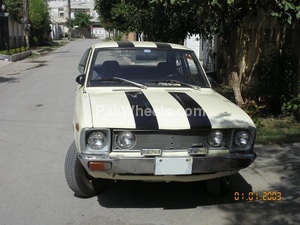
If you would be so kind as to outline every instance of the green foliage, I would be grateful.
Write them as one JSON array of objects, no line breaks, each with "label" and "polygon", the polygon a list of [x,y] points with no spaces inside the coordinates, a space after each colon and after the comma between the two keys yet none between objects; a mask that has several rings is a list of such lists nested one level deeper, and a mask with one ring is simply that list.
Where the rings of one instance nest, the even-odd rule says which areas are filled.
[{"label": "green foliage", "polygon": [[48,25],[48,27],[50,23],[49,16],[49,11],[47,3],[45,0],[30,0],[29,9],[29,19],[33,28],[37,30],[39,30]]},{"label": "green foliage", "polygon": [[188,34],[200,34],[207,37],[213,33],[221,35],[228,35],[239,26],[241,21],[250,14],[255,15],[260,7],[269,11],[282,22],[291,23],[293,19],[299,18],[299,12],[300,8],[298,0],[285,0],[281,1],[267,0],[255,0],[251,1],[239,0],[212,0],[208,1],[200,0],[95,0],[95,8],[100,15],[101,22],[109,31],[113,28],[126,32],[135,31],[139,33],[144,32],[148,37],[148,39],[155,40],[177,42],[181,43]]},{"label": "green foliage", "polygon": [[80,28],[89,28],[91,24],[91,19],[93,18],[89,15],[88,14],[79,12],[75,14],[75,18],[73,19],[71,18],[69,23],[69,18],[67,18],[65,25],[68,27],[75,28],[73,27],[78,26]]},{"label": "green foliage", "polygon": [[7,10],[12,18],[16,21],[19,22],[21,22],[23,10],[23,0],[5,0],[4,2]]},{"label": "green foliage", "polygon": [[296,120],[299,121],[300,121],[300,93],[299,95],[291,99],[290,101],[283,103],[282,110],[284,115],[286,116],[293,115]]},{"label": "green foliage", "polygon": [[31,45],[41,45],[44,41],[48,41],[48,36],[49,32],[51,32],[49,12],[48,5],[46,0],[30,0],[29,7],[29,20],[31,25],[30,30],[31,35],[30,36],[31,40],[30,38]]},{"label": "green foliage", "polygon": [[214,90],[220,94],[234,103],[236,103],[235,100],[233,89],[229,86],[223,85],[218,85],[212,88],[214,89]]},{"label": "green foliage", "polygon": [[24,47],[22,45],[21,48],[19,47],[15,49],[6,50],[2,51],[0,51],[0,54],[9,55],[10,55],[23,52],[28,50]]},{"label": "green foliage", "polygon": [[242,108],[251,118],[253,118],[261,116],[265,116],[266,103],[261,99],[257,100],[259,101],[251,100],[246,100]]},{"label": "green foliage", "polygon": [[253,73],[253,77],[255,85],[252,89],[249,94],[252,99],[256,99],[260,98],[265,100],[267,103],[269,112],[272,114],[277,115],[281,113],[281,105],[283,100],[288,101],[290,100],[296,91],[296,77],[298,70],[298,64],[296,56],[291,49],[284,48],[278,52],[274,50],[270,51],[270,53],[265,55],[258,63]]},{"label": "green foliage", "polygon": [[123,33],[119,33],[112,39],[115,41],[122,41],[124,33],[123,35]]},{"label": "green foliage", "polygon": [[271,15],[278,18],[279,19],[281,23],[286,23],[291,24],[293,19],[299,19],[300,17],[300,5],[299,0],[283,0],[279,1],[274,1],[274,3],[269,5],[271,5]]},{"label": "green foliage", "polygon": [[100,20],[107,30],[114,28],[121,31],[126,32],[134,31],[139,33],[143,33],[147,36],[149,40],[164,41],[182,43],[187,34],[187,29],[191,27],[199,27],[199,23],[192,19],[194,12],[200,13],[201,9],[187,3],[183,4],[166,4],[162,2],[145,0],[116,0],[112,1],[108,0],[96,0],[95,8],[96,8],[101,16]]},{"label": "green foliage", "polygon": [[69,27],[69,25],[71,29],[72,28],[77,24],[75,24],[75,20],[71,18],[69,22],[69,18],[67,18],[65,23],[66,27],[70,28]]},{"label": "green foliage", "polygon": [[294,120],[292,117],[278,118],[268,117],[270,118],[256,118],[254,121],[256,125],[257,130],[256,139],[256,143],[259,144],[277,144],[290,143],[299,142],[300,132],[300,123]]},{"label": "green foliage", "polygon": [[[75,19],[73,20],[73,24],[76,25],[81,28],[89,28],[91,24],[91,21],[89,21],[93,18],[91,16],[85,13],[79,12],[81,13],[76,13],[75,15]],[[72,19],[71,22],[72,24]]]}]

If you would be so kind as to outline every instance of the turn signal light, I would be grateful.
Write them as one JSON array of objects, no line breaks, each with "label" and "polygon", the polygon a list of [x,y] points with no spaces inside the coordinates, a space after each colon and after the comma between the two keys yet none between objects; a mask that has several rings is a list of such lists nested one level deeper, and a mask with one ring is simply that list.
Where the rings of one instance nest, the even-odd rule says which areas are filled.
[{"label": "turn signal light", "polygon": [[88,165],[89,169],[93,171],[100,170],[104,171],[109,170],[111,169],[112,165],[112,163],[110,162],[102,162],[96,161],[92,161],[88,163]]}]

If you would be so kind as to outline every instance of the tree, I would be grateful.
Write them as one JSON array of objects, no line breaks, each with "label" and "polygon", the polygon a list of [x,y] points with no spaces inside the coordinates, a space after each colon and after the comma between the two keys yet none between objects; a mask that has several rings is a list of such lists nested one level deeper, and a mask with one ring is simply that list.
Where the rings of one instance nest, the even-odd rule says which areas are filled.
[{"label": "tree", "polygon": [[75,14],[74,25],[76,25],[81,28],[89,28],[91,24],[91,19],[93,18],[89,15],[85,13],[80,12]]},{"label": "tree", "polygon": [[[229,0],[225,1],[217,0],[212,0],[208,2],[206,0],[207,8],[202,14],[197,14],[193,19],[201,24],[201,28],[193,30],[188,29],[188,33],[198,33],[204,35],[214,34],[219,36],[220,44],[220,53],[218,57],[221,64],[221,69],[229,81],[230,85],[233,89],[236,102],[239,106],[243,106],[244,100],[242,93],[242,87],[249,86],[255,67],[264,56],[263,45],[264,38],[257,28],[255,36],[256,46],[251,46],[249,42],[251,35],[249,32],[249,23],[257,27],[262,26],[264,21],[260,20],[267,20],[273,24],[277,23],[282,25],[284,31],[288,25],[295,24],[300,17],[300,2],[297,0],[284,0],[280,1],[268,0]],[[164,3],[165,5],[172,4],[193,4],[193,1],[185,0],[156,0]],[[297,70],[293,70],[294,75],[292,77],[290,72],[273,74],[273,81],[275,75],[280,76],[288,76],[289,81],[293,83],[296,71]],[[284,47],[280,42],[284,43],[284,39],[278,39],[279,41],[272,47],[276,49],[279,54]],[[195,4],[200,4],[203,9],[204,0]],[[278,20],[270,19],[268,15],[276,18]],[[265,93],[272,93],[267,90]],[[281,94],[287,94],[282,91]],[[286,98],[292,96],[284,96]],[[276,80],[285,80],[279,79]]]},{"label": "tree", "polygon": [[293,19],[300,18],[300,6],[297,0],[285,0],[281,1],[267,0],[209,0],[211,1],[203,0],[95,0],[95,8],[99,13],[102,24],[108,29],[115,28],[121,31],[127,32],[134,31],[140,33],[142,32],[146,34],[153,40],[169,41],[178,42],[182,42],[188,34],[200,34],[206,37],[215,34],[225,36],[232,31],[238,28],[247,16],[257,14],[260,8],[268,11],[273,16],[277,17],[283,23],[291,23]]},{"label": "tree", "polygon": [[[260,47],[251,49],[252,53],[257,58],[249,59],[249,49],[251,48],[247,42],[250,36],[248,26],[249,22],[255,26],[259,26],[262,12],[267,17],[271,16],[277,18],[276,22],[284,26],[295,23],[296,20],[300,18],[300,5],[299,0],[227,0],[152,0],[96,0],[95,8],[98,10],[102,22],[122,31],[134,31],[146,34],[150,40],[176,42],[181,43],[188,34],[199,34],[204,37],[209,37],[212,35],[218,35],[220,42],[220,52],[218,58],[221,63],[222,70],[234,91],[236,101],[239,106],[242,106],[244,102],[242,95],[242,86],[250,81],[252,73],[250,68],[258,62],[263,55],[258,51]],[[255,38],[259,39],[263,38],[256,34]],[[249,61],[253,61],[251,66]],[[279,50],[282,46],[278,45]]]},{"label": "tree", "polygon": [[75,25],[75,20],[71,18],[66,18],[65,27],[66,25],[69,29],[74,27]]},{"label": "tree", "polygon": [[5,0],[4,2],[6,6],[7,10],[12,18],[16,21],[20,23],[22,18],[23,18],[23,5],[22,0]]},{"label": "tree", "polygon": [[50,19],[48,5],[46,0],[30,0],[29,5],[29,19],[31,26],[31,41],[38,45],[42,44],[43,41],[48,38],[48,36],[51,31],[50,23]]},{"label": "tree", "polygon": [[[79,12],[81,13],[75,13],[75,18],[70,21],[71,28],[75,28],[77,29],[73,29],[71,33],[72,36],[81,37],[90,37],[91,33],[90,32],[90,28],[92,23],[91,21],[92,17],[88,14]],[[69,22],[68,20],[67,22]]]},{"label": "tree", "polygon": [[95,8],[97,9],[100,15],[100,21],[106,28],[110,30],[114,28],[124,32],[129,32],[133,31],[146,34],[149,40],[165,41],[182,43],[187,34],[187,29],[196,24],[191,19],[191,15],[189,12],[196,8],[186,4],[165,4],[159,1],[141,0],[96,0]]}]

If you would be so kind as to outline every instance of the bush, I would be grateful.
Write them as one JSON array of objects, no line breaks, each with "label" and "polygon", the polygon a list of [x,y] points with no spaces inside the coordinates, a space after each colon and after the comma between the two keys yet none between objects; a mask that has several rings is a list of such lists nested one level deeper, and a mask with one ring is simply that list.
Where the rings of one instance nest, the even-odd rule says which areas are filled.
[{"label": "bush", "polygon": [[117,35],[112,39],[115,41],[122,41],[123,39],[123,34],[121,33]]},{"label": "bush", "polygon": [[294,118],[290,117],[280,118],[268,117],[270,118],[255,118],[254,121],[256,125],[257,130],[256,139],[256,144],[277,144],[292,143],[299,142],[300,130],[300,124],[295,121]]},{"label": "bush", "polygon": [[296,120],[299,121],[300,121],[300,93],[299,95],[293,98],[289,101],[283,104],[282,109],[283,114],[286,116],[288,116],[293,115]]},{"label": "bush", "polygon": [[30,39],[30,45],[33,46],[39,46],[40,45],[40,41],[38,37],[36,36],[31,36]]},{"label": "bush", "polygon": [[252,118],[260,117],[262,116],[266,116],[266,102],[260,99],[257,101],[253,100],[249,100],[247,99],[242,107],[243,110]]},{"label": "bush", "polygon": [[236,103],[233,90],[230,86],[222,85],[217,85],[213,87],[214,90],[225,97],[226,98],[230,100],[231,101],[236,104]]},{"label": "bush", "polygon": [[250,93],[251,99],[262,99],[266,102],[267,106],[267,110],[269,114],[277,116],[281,114],[282,105],[284,100],[290,101],[295,93],[296,87],[296,82],[295,82],[298,69],[298,65],[297,58],[293,52],[293,51],[287,48],[283,48],[282,50],[278,51],[272,50],[261,59],[254,70],[253,76],[254,80],[254,87]]},{"label": "bush", "polygon": [[20,50],[20,47],[9,49],[11,50],[6,50],[0,51],[0,54],[6,55],[10,55],[23,52],[28,50],[27,49],[27,47],[26,49],[23,45]]}]

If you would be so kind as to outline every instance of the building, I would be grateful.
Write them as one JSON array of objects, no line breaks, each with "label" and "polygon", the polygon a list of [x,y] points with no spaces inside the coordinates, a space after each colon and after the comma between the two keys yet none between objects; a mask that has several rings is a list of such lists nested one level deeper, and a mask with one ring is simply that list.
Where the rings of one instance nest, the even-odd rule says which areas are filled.
[{"label": "building", "polygon": [[[53,40],[58,39],[65,37],[69,30],[67,24],[67,20],[69,17],[69,4],[68,0],[47,0],[49,5],[52,31],[51,36]],[[76,14],[80,12],[88,14],[93,18],[91,23],[95,24],[99,23],[99,17],[98,13],[94,9],[94,0],[70,0],[70,15],[71,19],[74,19]],[[97,26],[92,26],[89,31],[91,37],[96,38],[101,38],[105,39],[108,35],[108,32],[105,31],[104,28]],[[73,29],[72,34],[76,34]]]},{"label": "building", "polygon": [[216,55],[217,51],[217,47],[215,43],[215,38],[207,39],[204,38],[199,35],[190,35],[185,39],[184,44],[185,46],[193,50],[198,58],[200,62],[205,69],[208,73],[215,73],[216,71],[216,59],[217,61]]}]

